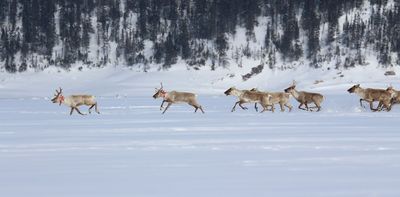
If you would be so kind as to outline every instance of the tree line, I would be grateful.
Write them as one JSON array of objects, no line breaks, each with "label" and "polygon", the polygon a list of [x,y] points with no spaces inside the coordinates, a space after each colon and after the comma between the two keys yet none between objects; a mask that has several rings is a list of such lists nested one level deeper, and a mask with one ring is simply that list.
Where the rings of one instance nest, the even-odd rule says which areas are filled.
[{"label": "tree line", "polygon": [[[289,62],[307,61],[310,66],[317,68],[327,62],[334,62],[336,68],[344,68],[367,64],[366,57],[371,53],[375,54],[379,63],[384,67],[399,63],[400,41],[400,0],[259,0],[83,0],[0,0],[0,67],[9,72],[22,72],[30,68],[40,70],[52,66],[68,68],[75,64],[91,67],[101,67],[107,65],[138,67],[146,71],[152,65],[157,65],[162,69],[168,69],[180,60],[185,62],[189,67],[197,68],[208,65],[212,69],[219,67],[227,67],[233,64],[241,65],[241,59],[246,58],[258,59],[273,68],[277,61]],[[238,47],[229,41],[235,36],[239,27],[244,28],[247,45]],[[256,42],[255,27],[265,26],[263,42],[253,47]],[[369,10],[365,16],[365,9]]]}]

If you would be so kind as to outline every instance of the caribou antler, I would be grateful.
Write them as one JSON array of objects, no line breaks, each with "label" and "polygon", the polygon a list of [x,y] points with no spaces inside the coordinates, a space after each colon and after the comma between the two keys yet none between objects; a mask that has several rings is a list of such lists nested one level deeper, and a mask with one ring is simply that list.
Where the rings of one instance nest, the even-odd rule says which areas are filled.
[{"label": "caribou antler", "polygon": [[58,95],[62,94],[62,88],[60,87],[58,91],[56,88],[56,92],[55,96],[60,96]]},{"label": "caribou antler", "polygon": [[163,85],[161,81],[160,83],[161,87],[159,88],[155,88],[156,91],[161,90],[163,89]]}]

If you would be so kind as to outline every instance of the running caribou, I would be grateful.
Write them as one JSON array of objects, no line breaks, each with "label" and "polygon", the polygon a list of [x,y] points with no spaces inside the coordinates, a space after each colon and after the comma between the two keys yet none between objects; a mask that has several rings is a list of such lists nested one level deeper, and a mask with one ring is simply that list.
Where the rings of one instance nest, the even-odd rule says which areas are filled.
[{"label": "running caribou", "polygon": [[[396,91],[392,86],[390,86],[386,89],[386,93],[387,92],[389,93],[391,97],[390,104],[390,108],[391,108],[393,104],[398,104],[400,101],[400,91]],[[381,111],[382,110],[383,110],[385,106],[388,111],[388,108],[384,105],[382,101],[380,101],[378,105],[377,110]]]},{"label": "running caribou", "polygon": [[[290,94],[289,93],[281,92],[264,92],[260,91],[256,88],[254,88],[249,91],[258,92],[271,95],[271,97],[270,101],[272,105],[279,104],[280,106],[281,111],[283,112],[285,111],[284,106],[285,106],[289,109],[289,113],[292,109],[292,106],[291,106],[289,98],[290,98]],[[258,112],[257,103],[255,103],[255,108]]]},{"label": "running caribou", "polygon": [[391,103],[391,104],[395,104],[400,103],[400,91],[395,90],[392,86],[390,86],[385,90],[390,93],[392,98]]},{"label": "running caribou", "polygon": [[[296,88],[295,82],[293,82],[293,84],[289,87],[284,90],[286,93],[290,93],[300,104],[298,107],[298,108],[303,110],[312,111],[311,108],[317,108],[317,112],[321,110],[321,104],[324,98],[324,96],[318,93],[314,93],[302,91],[298,91],[294,88]],[[315,106],[311,107],[308,107],[309,102],[310,103],[314,103]],[[303,108],[300,106],[305,105],[306,108]]]},{"label": "running caribou", "polygon": [[[360,84],[358,84],[351,87],[351,88],[347,90],[350,93],[354,93],[361,97],[359,101],[361,107],[364,107],[362,103],[362,101],[364,101],[368,102],[372,111],[378,111],[380,107],[385,107],[389,112],[391,109],[392,95],[390,92],[383,89],[363,88],[360,87]],[[373,107],[373,102],[375,102],[376,101],[380,102],[378,106],[375,110]]]},{"label": "running caribou", "polygon": [[[274,112],[274,107],[271,101],[272,96],[271,95],[271,94],[247,90],[241,90],[234,88],[236,87],[232,87],[227,90],[223,93],[227,96],[230,95],[238,97],[239,101],[236,102],[231,111],[231,112],[235,111],[235,107],[238,105],[243,109],[247,109],[247,107],[242,106],[242,104],[247,103],[260,103],[263,108],[262,112],[261,113],[266,111],[268,110],[273,112]],[[269,110],[268,105],[269,106],[273,107]]]},{"label": "running caribou", "polygon": [[154,99],[161,98],[163,99],[160,108],[161,111],[163,108],[164,103],[167,102],[168,104],[164,111],[161,113],[164,114],[170,106],[174,103],[187,103],[195,108],[195,114],[199,108],[203,114],[204,112],[202,106],[198,103],[196,99],[196,95],[192,93],[186,92],[170,91],[168,92],[163,89],[163,86],[161,82],[161,86],[160,88],[156,88],[156,92],[153,96]]},{"label": "running caribou", "polygon": [[60,86],[59,90],[56,90],[56,93],[51,101],[54,103],[59,103],[59,105],[64,104],[70,107],[71,108],[70,115],[72,115],[73,111],[76,110],[79,114],[83,115],[87,115],[82,113],[81,113],[78,107],[82,105],[90,106],[88,111],[91,113],[91,109],[94,107],[96,112],[99,114],[100,113],[98,110],[97,106],[97,102],[94,96],[90,95],[76,95],[64,96],[62,92],[62,88]]}]

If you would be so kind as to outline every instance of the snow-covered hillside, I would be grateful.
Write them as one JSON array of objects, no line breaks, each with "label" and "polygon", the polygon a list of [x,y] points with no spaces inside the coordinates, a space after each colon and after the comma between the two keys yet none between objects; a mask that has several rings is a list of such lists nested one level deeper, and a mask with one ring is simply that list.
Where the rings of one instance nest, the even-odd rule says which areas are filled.
[{"label": "snow-covered hillside", "polygon": [[0,72],[12,72],[38,71],[51,67],[63,68],[67,70],[71,67],[93,68],[104,67],[129,67],[143,71],[154,69],[169,69],[183,64],[190,69],[202,69],[233,68],[247,65],[252,66],[263,64],[270,68],[289,69],[298,67],[329,68],[346,68],[360,66],[396,67],[399,63],[400,43],[399,29],[400,5],[398,1],[352,0],[322,1],[312,0],[253,0],[249,1],[235,0],[228,1],[222,0],[122,0],[100,1],[96,0],[72,1],[2,0],[0,4]]},{"label": "snow-covered hillside", "polygon": [[[364,86],[380,88],[385,88],[390,85],[392,85],[399,90],[400,86],[400,76],[385,76],[386,69],[375,67],[361,67],[350,69],[341,70],[327,69],[314,69],[305,67],[282,71],[277,69],[273,70],[267,69],[243,82],[243,76],[251,72],[251,66],[245,66],[241,68],[229,69],[219,69],[215,71],[205,70],[188,70],[182,65],[168,71],[150,71],[145,73],[125,68],[109,68],[86,70],[81,71],[77,70],[72,70],[69,72],[60,71],[56,69],[48,69],[44,72],[30,72],[15,74],[0,73],[0,98],[16,98],[25,97],[29,98],[34,97],[43,98],[52,96],[56,88],[63,87],[65,94],[90,93],[97,96],[113,96],[120,97],[151,96],[162,81],[165,88],[169,90],[191,91],[201,95],[222,95],[225,90],[232,86],[242,89],[249,89],[255,87],[262,90],[277,91],[281,91],[292,83],[294,79],[297,82],[298,88],[306,90],[325,91],[334,91],[346,94],[345,90],[352,85],[359,83]],[[400,69],[393,68],[389,70],[400,73]]]}]

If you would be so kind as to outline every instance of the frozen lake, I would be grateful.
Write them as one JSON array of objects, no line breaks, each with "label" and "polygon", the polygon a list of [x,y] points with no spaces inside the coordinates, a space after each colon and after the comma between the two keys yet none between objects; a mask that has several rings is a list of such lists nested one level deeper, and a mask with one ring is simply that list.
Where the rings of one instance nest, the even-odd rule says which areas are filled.
[{"label": "frozen lake", "polygon": [[[292,97],[292,103],[295,107],[292,112],[256,113],[251,104],[245,112],[239,108],[232,114],[230,110],[235,101],[234,97],[218,96],[200,96],[199,101],[207,112],[194,114],[189,105],[172,105],[164,116],[159,110],[160,100],[155,100],[150,97],[126,98],[103,97],[98,99],[100,115],[94,114],[83,117],[75,113],[69,117],[69,109],[64,106],[60,107],[43,98],[0,99],[0,196],[9,197],[110,197],[161,197],[194,196],[203,197],[238,196],[302,196],[306,197],[321,196],[400,197],[400,104],[390,112],[372,112],[358,107],[358,97],[344,93],[328,95],[321,113],[312,113],[299,110]],[[81,107],[82,112],[86,111],[87,107]]]}]

